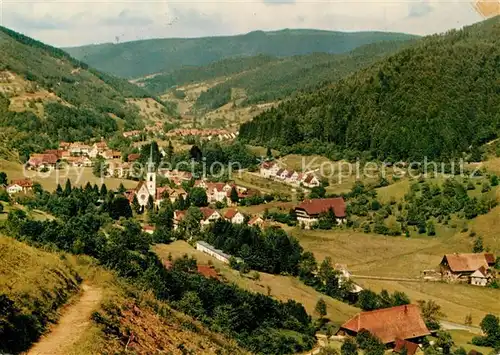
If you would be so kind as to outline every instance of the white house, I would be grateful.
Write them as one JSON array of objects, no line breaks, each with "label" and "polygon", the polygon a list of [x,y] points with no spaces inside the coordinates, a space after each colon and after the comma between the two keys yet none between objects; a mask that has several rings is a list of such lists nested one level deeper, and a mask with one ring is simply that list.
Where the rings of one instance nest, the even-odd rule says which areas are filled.
[{"label": "white house", "polygon": [[265,178],[270,178],[275,177],[279,169],[279,167],[276,163],[272,162],[263,162],[260,168],[260,175]]},{"label": "white house", "polygon": [[[225,202],[227,198],[228,194],[228,192],[226,186],[226,184],[220,183],[209,183],[205,185],[207,186],[206,191],[209,203],[221,202]],[[228,185],[229,187],[229,192],[231,189],[230,185]]]},{"label": "white house", "polygon": [[299,175],[296,171],[291,171],[287,176],[286,180],[290,183],[294,183],[297,182]]},{"label": "white house", "polygon": [[472,272],[470,282],[472,285],[481,286],[485,286],[488,284],[490,276],[489,277],[488,272],[484,266],[482,266],[473,273]]},{"label": "white house", "polygon": [[217,211],[207,207],[203,207],[199,209],[203,213],[203,218],[200,222],[201,226],[206,226],[213,222],[214,222],[219,219],[221,219],[221,216]]},{"label": "white house", "polygon": [[33,186],[33,182],[29,179],[25,179],[23,180],[13,180],[11,184],[7,186],[6,190],[8,194],[14,194],[22,192],[27,192],[32,190]]},{"label": "white house", "polygon": [[305,187],[307,187],[311,188],[320,186],[320,182],[318,178],[314,175],[310,174],[307,174],[302,182]]},{"label": "white house", "polygon": [[224,219],[234,224],[242,224],[244,221],[244,215],[237,210],[235,209],[229,209],[224,215]]}]

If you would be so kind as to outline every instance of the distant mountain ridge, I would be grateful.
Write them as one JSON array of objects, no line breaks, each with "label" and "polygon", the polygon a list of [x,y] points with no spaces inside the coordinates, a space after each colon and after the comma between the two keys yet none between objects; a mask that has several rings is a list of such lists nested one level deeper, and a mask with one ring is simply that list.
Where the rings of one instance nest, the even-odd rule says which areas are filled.
[{"label": "distant mountain ridge", "polygon": [[381,32],[340,32],[317,30],[286,29],[272,32],[256,31],[241,35],[216,37],[152,39],[114,44],[103,44],[64,48],[70,55],[102,71],[118,76],[128,78],[136,78],[158,73],[170,72],[186,66],[197,66],[206,65],[226,58],[262,55],[281,57],[308,54],[317,52],[334,53],[345,53],[363,45],[384,41],[410,39],[419,37],[401,33]]},{"label": "distant mountain ridge", "polygon": [[276,108],[266,112],[241,126],[239,138],[246,142],[265,145],[289,151],[323,154],[335,157],[345,156],[350,157],[364,155],[390,160],[399,159],[428,159],[468,157],[480,157],[480,145],[500,136],[500,16],[460,30],[452,30],[442,35],[429,36],[416,41],[413,45],[400,51],[325,88],[286,102]]}]

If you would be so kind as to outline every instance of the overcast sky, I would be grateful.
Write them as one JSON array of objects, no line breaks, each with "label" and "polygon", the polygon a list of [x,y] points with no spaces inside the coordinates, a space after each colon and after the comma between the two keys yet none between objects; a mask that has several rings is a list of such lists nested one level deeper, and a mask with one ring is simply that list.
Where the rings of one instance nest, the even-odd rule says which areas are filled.
[{"label": "overcast sky", "polygon": [[214,35],[228,35],[244,33],[254,30],[270,30],[286,28],[310,28],[352,31],[369,30],[394,31],[425,35],[462,27],[482,20],[470,3],[462,0],[405,0],[365,1],[291,0],[264,0],[244,1],[240,0],[210,1],[205,0],[191,1],[165,1],[125,0],[119,1],[111,0],[67,1],[49,0],[38,1],[0,0],[2,25],[8,27],[55,46],[72,46],[95,43],[128,41],[132,40],[163,37],[194,37]]}]

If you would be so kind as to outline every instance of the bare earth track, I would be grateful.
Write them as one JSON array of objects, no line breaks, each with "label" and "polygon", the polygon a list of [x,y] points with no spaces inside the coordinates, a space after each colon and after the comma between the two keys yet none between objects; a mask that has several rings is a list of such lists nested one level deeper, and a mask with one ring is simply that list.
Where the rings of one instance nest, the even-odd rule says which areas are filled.
[{"label": "bare earth track", "polygon": [[82,284],[82,294],[76,302],[68,306],[64,311],[58,323],[27,352],[27,355],[62,355],[66,354],[66,349],[76,342],[88,327],[91,321],[90,318],[92,313],[99,305],[102,298],[102,290],[87,284]]}]

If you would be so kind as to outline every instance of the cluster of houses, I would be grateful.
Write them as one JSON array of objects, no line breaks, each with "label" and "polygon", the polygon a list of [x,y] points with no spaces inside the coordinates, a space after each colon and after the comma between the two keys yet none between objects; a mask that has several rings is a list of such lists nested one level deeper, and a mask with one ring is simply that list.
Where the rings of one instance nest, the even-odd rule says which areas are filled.
[{"label": "cluster of houses", "polygon": [[440,265],[440,273],[443,280],[450,282],[468,283],[477,286],[486,286],[492,282],[496,277],[496,272],[494,268],[496,260],[494,255],[491,253],[464,253],[460,254],[457,253],[444,255]]},{"label": "cluster of houses", "polygon": [[260,169],[260,176],[268,179],[272,179],[292,185],[297,186],[301,186],[309,188],[319,187],[321,184],[319,180],[314,173],[310,172],[306,173],[300,173],[294,170],[283,168],[279,166],[276,162],[269,161],[261,164]]},{"label": "cluster of houses", "polygon": [[[222,214],[218,211],[209,207],[201,207],[200,210],[202,217],[200,224],[203,228],[218,220],[225,220],[230,222],[234,224],[241,224],[245,223],[245,215],[236,209],[232,208],[228,209],[225,213]],[[176,210],[174,213],[174,230],[177,230],[184,219],[186,217],[187,211]],[[248,221],[247,224],[251,226],[264,226],[264,220],[259,215],[251,217]]]},{"label": "cluster of houses", "polygon": [[76,167],[91,167],[93,163],[92,159],[100,156],[107,160],[121,159],[121,153],[122,152],[110,149],[105,141],[102,140],[91,145],[80,142],[75,142],[71,143],[67,142],[60,142],[59,149],[51,149],[39,154],[32,154],[26,164],[29,169],[37,170],[45,168],[46,169],[52,169],[56,167],[57,163],[62,161]]},{"label": "cluster of houses", "polygon": [[170,131],[166,135],[169,137],[194,137],[194,136],[206,138],[208,140],[217,139],[221,141],[226,140],[231,140],[236,138],[238,134],[237,132],[230,132],[226,130],[220,129],[175,129]]}]

